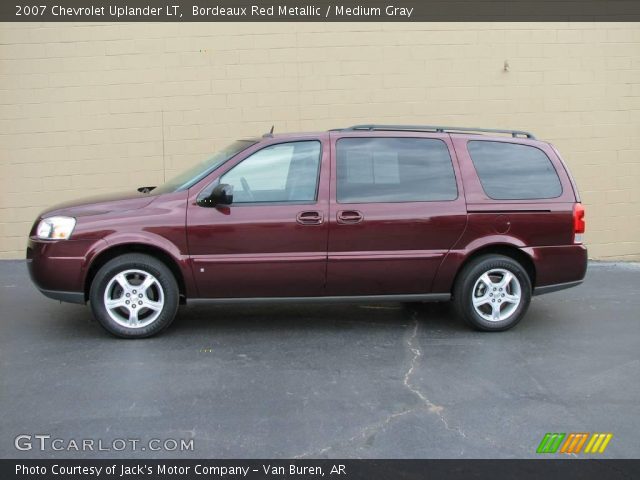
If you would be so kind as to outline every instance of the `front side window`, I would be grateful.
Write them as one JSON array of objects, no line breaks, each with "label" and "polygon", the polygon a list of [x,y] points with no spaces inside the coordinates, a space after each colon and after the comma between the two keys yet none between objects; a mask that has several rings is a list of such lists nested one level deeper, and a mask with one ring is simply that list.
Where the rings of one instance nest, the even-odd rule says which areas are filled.
[{"label": "front side window", "polygon": [[319,141],[299,141],[272,145],[262,149],[253,154],[234,167],[220,178],[220,183],[228,184],[233,187],[234,203],[291,202],[311,202],[316,200],[321,148]]},{"label": "front side window", "polygon": [[457,198],[457,187],[450,154],[445,143],[437,139],[411,138],[342,138],[336,143],[337,189],[337,202],[342,203],[408,202],[453,200]]},{"label": "front side window", "polygon": [[533,146],[503,142],[487,141],[469,141],[468,150],[485,192],[490,198],[500,200],[519,200],[557,198],[562,194],[562,187],[556,171],[547,155],[541,150]]}]

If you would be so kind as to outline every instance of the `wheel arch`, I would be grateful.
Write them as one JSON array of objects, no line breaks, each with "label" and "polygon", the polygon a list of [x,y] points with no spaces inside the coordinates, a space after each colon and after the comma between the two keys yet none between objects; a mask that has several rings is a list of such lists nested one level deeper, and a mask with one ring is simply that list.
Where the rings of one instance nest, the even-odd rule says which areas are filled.
[{"label": "wheel arch", "polygon": [[174,276],[178,285],[181,305],[186,302],[186,292],[187,292],[184,274],[178,263],[171,254],[159,247],[143,243],[125,243],[111,246],[106,248],[98,253],[92,260],[85,277],[83,290],[84,294],[85,302],[89,300],[89,293],[93,280],[99,269],[112,259],[127,253],[139,253],[149,255],[161,261],[170,269]]},{"label": "wheel arch", "polygon": [[534,262],[531,256],[516,246],[509,244],[490,244],[478,248],[467,254],[457,270],[451,285],[451,294],[460,276],[466,266],[476,259],[484,255],[493,254],[501,255],[509,257],[521,264],[529,276],[532,288],[535,286],[536,278],[536,270]]}]

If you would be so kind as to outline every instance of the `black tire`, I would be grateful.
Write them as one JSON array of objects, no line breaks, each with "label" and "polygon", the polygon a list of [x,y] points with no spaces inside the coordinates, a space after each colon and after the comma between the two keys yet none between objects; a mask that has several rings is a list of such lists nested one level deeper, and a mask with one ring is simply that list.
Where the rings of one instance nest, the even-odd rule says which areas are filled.
[{"label": "black tire", "polygon": [[[453,301],[457,314],[475,329],[485,331],[503,331],[511,328],[517,324],[525,314],[530,303],[532,290],[531,281],[527,272],[520,263],[510,257],[494,254],[488,254],[475,259],[465,266],[458,276],[453,290]],[[501,290],[500,282],[509,279],[505,272],[510,272],[518,283],[512,280]],[[480,280],[484,273],[492,272],[488,277],[493,283],[491,288],[486,281]],[[478,303],[484,301],[483,305],[478,305],[478,312],[474,304],[474,297]],[[516,304],[513,300],[519,296],[520,301]],[[494,309],[498,309],[497,316]]]},{"label": "black tire", "polygon": [[[144,338],[157,334],[169,326],[175,317],[179,303],[179,289],[175,278],[171,271],[163,262],[149,255],[132,253],[122,255],[111,260],[101,267],[92,281],[89,298],[93,314],[103,328],[113,335],[123,338]],[[109,297],[116,296],[115,302],[126,301],[128,305],[124,305],[110,309],[110,314],[105,303],[105,291],[109,288]],[[148,280],[153,283],[144,290],[135,290],[137,281]],[[125,287],[114,278],[123,272],[126,283]],[[138,307],[138,299],[143,307]],[[154,306],[147,308],[146,304]],[[136,320],[132,321],[134,314]],[[134,296],[136,301],[131,301]],[[129,324],[137,326],[126,326]]]}]

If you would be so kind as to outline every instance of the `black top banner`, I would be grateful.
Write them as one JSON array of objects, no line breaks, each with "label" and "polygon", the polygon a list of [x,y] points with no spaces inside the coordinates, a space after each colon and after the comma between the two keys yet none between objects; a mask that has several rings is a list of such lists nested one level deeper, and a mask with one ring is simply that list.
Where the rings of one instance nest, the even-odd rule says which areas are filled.
[{"label": "black top banner", "polygon": [[531,22],[604,21],[640,21],[640,1],[636,0],[421,0],[355,1],[251,0],[7,0],[0,1],[0,21],[5,22],[237,22],[355,22],[372,21],[379,22],[488,21]]}]

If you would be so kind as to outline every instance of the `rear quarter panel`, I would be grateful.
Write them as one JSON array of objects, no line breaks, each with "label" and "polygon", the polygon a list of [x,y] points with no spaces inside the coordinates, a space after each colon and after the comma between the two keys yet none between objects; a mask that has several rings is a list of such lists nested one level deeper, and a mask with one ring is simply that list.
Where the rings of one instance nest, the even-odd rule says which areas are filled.
[{"label": "rear quarter panel", "polygon": [[[533,261],[536,271],[535,286],[555,284],[583,278],[586,266],[586,250],[583,246],[574,244],[573,219],[573,207],[577,197],[572,180],[552,145],[538,141],[503,137],[497,138],[479,137],[475,135],[457,135],[452,137],[463,179],[468,215],[468,223],[465,232],[444,259],[433,287],[433,292],[447,292],[451,290],[456,275],[465,260],[475,252],[488,246],[501,245],[515,246],[528,255]],[[562,192],[557,198],[526,200],[494,200],[487,196],[479,179],[466,145],[471,140],[486,140],[530,145],[543,151],[550,160],[560,180]]]}]

